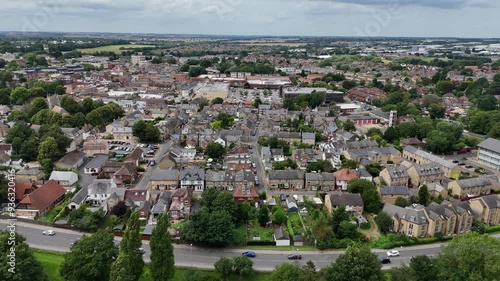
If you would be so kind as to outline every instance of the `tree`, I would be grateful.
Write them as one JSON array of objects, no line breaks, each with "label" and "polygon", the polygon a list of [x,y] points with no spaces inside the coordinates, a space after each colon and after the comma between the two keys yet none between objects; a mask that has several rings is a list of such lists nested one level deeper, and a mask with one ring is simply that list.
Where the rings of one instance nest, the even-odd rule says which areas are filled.
[{"label": "tree", "polygon": [[368,128],[367,135],[369,137],[371,137],[375,135],[383,136],[383,134],[379,128],[370,128],[369,130]]},{"label": "tree", "polygon": [[205,152],[210,158],[215,159],[221,159],[224,154],[225,154],[226,150],[221,144],[215,142],[211,142],[213,143],[208,144],[205,150]]},{"label": "tree", "polygon": [[124,233],[123,238],[120,244],[120,249],[118,257],[112,265],[110,276],[110,281],[120,281],[125,280],[134,281],[138,281],[142,274],[144,266],[144,262],[141,251],[139,250],[142,244],[141,237],[139,233],[140,229],[138,212],[134,212],[128,220],[127,227]]},{"label": "tree", "polygon": [[331,219],[333,230],[334,233],[337,233],[340,225],[343,221],[349,221],[350,219],[349,214],[347,213],[345,205],[342,205],[338,207],[333,211]]},{"label": "tree", "polygon": [[362,194],[366,191],[372,189],[376,189],[375,185],[371,182],[367,180],[363,179],[353,179],[348,182],[348,191],[351,193],[358,193]]},{"label": "tree", "polygon": [[224,281],[228,280],[228,279],[231,275],[233,272],[233,261],[230,259],[225,257],[221,257],[220,259],[216,261],[214,265],[215,271],[220,278]]},{"label": "tree", "polygon": [[232,218],[229,212],[224,210],[220,211],[210,211],[207,207],[203,207],[199,210],[191,215],[191,220],[184,226],[185,235],[186,239],[190,241],[202,243],[213,246],[223,246],[233,241],[233,233],[235,226]]},{"label": "tree", "polygon": [[134,124],[132,131],[134,136],[139,138],[140,142],[147,143],[156,143],[160,142],[161,137],[160,136],[160,131],[158,127],[153,124],[155,123],[150,122],[146,122],[142,120],[141,120]]},{"label": "tree", "polygon": [[489,137],[493,138],[500,139],[500,123],[496,123],[491,129],[488,134]]},{"label": "tree", "polygon": [[426,140],[426,148],[433,152],[437,153],[441,153],[446,152],[450,148],[451,144],[449,140],[449,132],[445,132],[434,130],[429,133]]},{"label": "tree", "polygon": [[62,108],[66,110],[68,113],[72,114],[72,115],[82,111],[83,109],[73,97],[69,96],[63,96],[60,103]]},{"label": "tree", "polygon": [[321,241],[323,241],[327,239],[331,233],[332,232],[332,228],[331,221],[328,220],[327,216],[323,213],[321,213],[319,217],[314,221],[312,228],[312,233],[315,238]]},{"label": "tree", "polygon": [[364,206],[364,209],[368,212],[373,213],[377,213],[381,210],[382,205],[378,191],[375,189],[370,189],[366,191],[361,194]]},{"label": "tree", "polygon": [[266,206],[262,206],[259,210],[258,219],[259,225],[263,227],[266,226],[267,222],[271,221],[270,220],[269,211],[267,207]]},{"label": "tree", "polygon": [[281,225],[285,223],[286,223],[287,217],[286,219],[286,214],[280,209],[279,209],[273,213],[273,224],[277,225]]},{"label": "tree", "polygon": [[457,237],[450,241],[447,245],[443,247],[441,252],[437,257],[434,263],[438,271],[438,276],[439,280],[448,280],[452,281],[467,280],[490,280],[494,276],[500,276],[500,241],[493,237],[472,232]]},{"label": "tree", "polygon": [[110,233],[101,230],[90,236],[85,235],[75,244],[71,247],[71,251],[64,255],[64,260],[60,268],[61,276],[67,281],[80,281],[109,280],[110,270],[112,263],[118,255],[118,249],[114,243],[114,236]]},{"label": "tree", "polygon": [[[43,265],[35,258],[32,251],[26,242],[24,237],[16,233],[14,237],[11,238],[11,232],[9,231],[0,230],[0,261],[2,265],[0,268],[0,280],[4,280],[23,281],[27,280],[32,281],[47,281],[48,279],[44,271]],[[15,257],[14,271],[10,270],[13,266],[10,264],[12,253]],[[15,246],[15,251],[13,254],[10,247]],[[15,242],[15,244],[11,243]]]},{"label": "tree", "polygon": [[214,104],[222,104],[224,101],[225,100],[220,97],[216,97],[218,98],[213,99],[211,103]]},{"label": "tree", "polygon": [[446,110],[442,107],[436,104],[432,104],[428,109],[429,114],[432,120],[433,119],[437,119],[444,118]]},{"label": "tree", "polygon": [[381,212],[375,217],[375,221],[379,229],[382,233],[388,233],[392,227],[393,223],[392,219],[391,218],[387,213],[383,212]]},{"label": "tree", "polygon": [[118,216],[119,217],[123,216],[126,212],[128,208],[124,201],[119,201],[116,205],[111,208],[110,213],[112,215]]},{"label": "tree", "polygon": [[434,266],[433,261],[429,256],[425,255],[418,255],[420,256],[415,256],[411,258],[409,265],[410,269],[415,281],[437,280],[437,268]]},{"label": "tree", "polygon": [[174,265],[174,255],[171,235],[168,231],[170,224],[168,215],[163,214],[159,216],[156,227],[153,229],[150,242],[151,252],[151,260],[150,267],[153,280],[158,281],[164,281],[173,280],[175,268]]},{"label": "tree", "polygon": [[215,201],[215,200],[220,192],[220,191],[215,188],[208,188],[203,191],[201,198],[201,203],[200,201],[201,206],[205,207],[209,210],[213,210],[213,205]]},{"label": "tree", "polygon": [[408,199],[404,197],[398,196],[400,197],[397,197],[395,201],[395,205],[396,205],[403,208],[409,205],[410,204]]},{"label": "tree", "polygon": [[248,257],[244,256],[238,256],[233,258],[233,265],[234,273],[240,276],[240,280],[244,278],[247,278],[251,277],[254,273],[252,260]]},{"label": "tree", "polygon": [[336,234],[339,239],[355,239],[359,238],[360,234],[357,230],[357,228],[354,224],[349,221],[346,220],[341,222],[337,230]]},{"label": "tree", "polygon": [[57,144],[54,138],[50,137],[49,137],[40,143],[38,150],[38,161],[41,163],[45,173],[49,175],[52,170],[52,164],[58,157],[58,149]]},{"label": "tree", "polygon": [[418,191],[418,203],[425,206],[428,204],[429,200],[429,196],[428,189],[426,185],[424,185],[420,187]]},{"label": "tree", "polygon": [[[410,266],[403,265],[396,267],[395,267],[388,270],[390,276],[390,280],[393,281],[416,281],[412,270],[408,267]],[[433,279],[436,280],[438,279]]]},{"label": "tree", "polygon": [[343,127],[344,130],[349,132],[357,130],[356,129],[356,128],[354,124],[351,120],[346,120],[348,121],[344,122]]},{"label": "tree", "polygon": [[305,279],[306,275],[303,269],[300,265],[296,264],[283,263],[283,264],[276,266],[276,267],[271,276],[271,281],[308,281],[306,280],[313,281],[310,279]]},{"label": "tree", "polygon": [[29,90],[24,87],[18,87],[11,91],[10,98],[10,100],[12,104],[21,105],[25,103],[30,97],[30,95],[28,91]]},{"label": "tree", "polygon": [[44,98],[38,97],[31,101],[31,109],[29,115],[30,116],[32,116],[39,112],[40,110],[44,109],[48,109],[48,105]]},{"label": "tree", "polygon": [[385,281],[385,277],[381,269],[382,267],[380,262],[376,254],[372,253],[368,247],[358,246],[352,246],[346,249],[345,254],[339,256],[335,263],[334,263],[325,270],[325,281],[345,281],[358,280],[381,281]]}]

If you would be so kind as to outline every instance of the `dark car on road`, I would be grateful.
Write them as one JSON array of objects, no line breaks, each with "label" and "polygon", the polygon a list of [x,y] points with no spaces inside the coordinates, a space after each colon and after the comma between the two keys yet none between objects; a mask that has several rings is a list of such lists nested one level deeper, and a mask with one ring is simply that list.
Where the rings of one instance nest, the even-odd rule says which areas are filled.
[{"label": "dark car on road", "polygon": [[384,257],[380,259],[380,262],[383,264],[390,264],[391,262],[390,258],[388,257]]},{"label": "dark car on road", "polygon": [[251,251],[245,251],[247,252],[243,252],[242,255],[243,256],[249,257],[252,258],[256,257],[256,256],[255,252]]},{"label": "dark car on road", "polygon": [[289,260],[301,260],[302,258],[300,254],[290,254],[287,256]]}]

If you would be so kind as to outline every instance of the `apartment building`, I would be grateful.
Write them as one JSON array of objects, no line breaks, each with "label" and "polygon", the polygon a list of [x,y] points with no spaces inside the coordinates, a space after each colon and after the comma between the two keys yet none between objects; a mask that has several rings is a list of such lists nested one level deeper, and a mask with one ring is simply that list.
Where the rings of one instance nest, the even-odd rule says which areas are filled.
[{"label": "apartment building", "polygon": [[461,173],[461,169],[460,166],[450,161],[446,160],[422,150],[409,145],[404,148],[403,153],[403,158],[409,161],[420,165],[427,164],[433,164],[439,166],[443,171],[445,177],[451,178],[455,179],[459,177]]},{"label": "apartment building", "polygon": [[478,144],[478,148],[477,157],[479,162],[491,167],[495,168],[500,169],[500,140],[499,140],[493,138],[489,138]]},{"label": "apartment building", "polygon": [[412,186],[419,187],[422,185],[429,183],[440,182],[444,179],[444,172],[440,165],[432,164],[428,164],[420,165],[416,164],[409,168],[407,172],[410,177],[411,182]]}]

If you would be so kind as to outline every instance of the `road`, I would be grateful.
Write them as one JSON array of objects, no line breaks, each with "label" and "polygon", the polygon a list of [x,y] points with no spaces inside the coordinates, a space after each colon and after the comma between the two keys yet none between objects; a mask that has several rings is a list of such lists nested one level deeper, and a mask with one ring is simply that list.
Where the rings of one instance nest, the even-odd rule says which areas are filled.
[{"label": "road", "polygon": [[266,191],[268,186],[267,181],[267,176],[265,175],[265,171],[261,161],[260,152],[261,154],[261,148],[258,144],[259,134],[262,130],[264,122],[266,122],[265,118],[262,114],[260,117],[260,123],[258,127],[256,136],[254,136],[254,140],[252,144],[253,156],[252,154],[253,162],[254,164],[255,162],[257,172],[257,176],[259,180],[259,184],[258,189],[259,189],[259,193]]},{"label": "road", "polygon": [[[27,242],[31,247],[39,249],[63,252],[69,251],[71,243],[80,238],[84,234],[79,232],[62,229],[56,229],[56,235],[52,236],[44,236],[41,232],[47,228],[39,225],[17,222],[16,232],[25,236]],[[314,262],[317,268],[322,268],[328,266],[340,256],[344,251],[302,251],[298,252],[302,255],[302,260],[298,261],[288,261],[286,257],[291,251],[273,251],[255,250],[257,257],[253,260],[255,269],[262,271],[272,271],[276,265],[288,262],[292,263],[296,262],[303,265],[310,260]],[[174,245],[175,264],[178,266],[186,266],[212,269],[215,262],[221,257],[230,257],[239,256],[245,250],[237,249],[212,249],[187,245]],[[428,255],[432,256],[438,254],[442,244],[429,244],[398,249],[402,256],[391,258],[392,263],[389,265],[384,265],[384,269],[397,266],[403,263],[408,264],[412,256],[421,255]],[[149,257],[150,253],[149,241],[143,241],[143,247],[146,252],[144,256],[146,262],[150,261]],[[4,220],[0,220],[0,229],[5,229],[8,225],[8,221]],[[385,256],[386,250],[372,250],[380,257]],[[500,239],[500,234],[496,234],[495,237]],[[122,238],[115,238],[117,242]]]},{"label": "road", "polygon": [[150,176],[153,171],[153,170],[158,169],[158,167],[160,163],[168,152],[169,152],[170,147],[172,144],[172,140],[168,140],[163,143],[163,144],[159,145],[160,147],[156,154],[154,159],[157,165],[153,166],[148,165],[148,166],[139,181],[134,188],[139,189],[147,189],[147,185],[149,181]]}]

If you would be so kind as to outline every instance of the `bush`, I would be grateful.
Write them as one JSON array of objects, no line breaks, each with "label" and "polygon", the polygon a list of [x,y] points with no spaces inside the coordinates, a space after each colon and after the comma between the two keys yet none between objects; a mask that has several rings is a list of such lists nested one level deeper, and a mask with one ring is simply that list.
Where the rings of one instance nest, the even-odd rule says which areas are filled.
[{"label": "bush", "polygon": [[363,222],[365,223],[361,223],[360,228],[366,230],[370,229],[371,226],[369,222]]},{"label": "bush", "polygon": [[140,166],[139,166],[136,168],[137,172],[145,172],[145,168]]},{"label": "bush", "polygon": [[500,225],[495,225],[497,226],[490,226],[486,228],[485,232],[487,233],[491,233],[500,231]]}]

